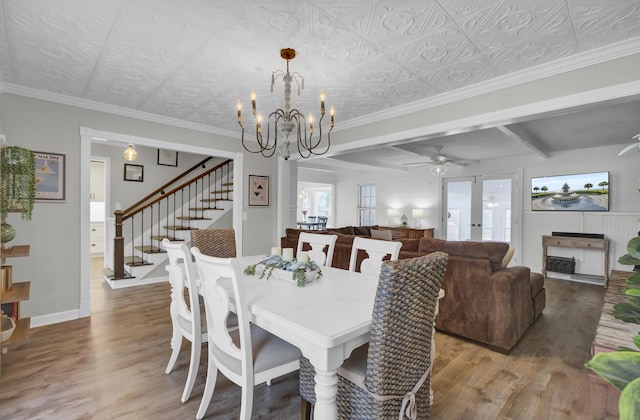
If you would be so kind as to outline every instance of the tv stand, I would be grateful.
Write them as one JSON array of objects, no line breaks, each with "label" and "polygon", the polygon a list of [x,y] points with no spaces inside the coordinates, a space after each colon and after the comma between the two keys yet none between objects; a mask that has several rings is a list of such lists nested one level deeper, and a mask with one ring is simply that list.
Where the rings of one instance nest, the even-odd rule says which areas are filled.
[{"label": "tv stand", "polygon": [[609,278],[609,239],[605,238],[592,238],[564,236],[542,236],[542,243],[543,252],[542,259],[542,273],[544,277],[547,277],[547,270],[546,266],[547,252],[548,247],[578,248],[585,249],[599,249],[603,250],[604,256],[604,267],[603,284],[606,289]]}]

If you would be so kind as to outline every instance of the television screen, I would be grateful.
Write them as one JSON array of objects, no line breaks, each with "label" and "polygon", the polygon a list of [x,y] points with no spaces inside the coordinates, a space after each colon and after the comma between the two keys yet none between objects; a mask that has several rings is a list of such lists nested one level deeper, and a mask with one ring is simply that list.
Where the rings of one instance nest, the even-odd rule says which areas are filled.
[{"label": "television screen", "polygon": [[588,173],[539,177],[531,177],[531,206],[533,211],[609,211],[609,172],[597,172],[595,173]]}]

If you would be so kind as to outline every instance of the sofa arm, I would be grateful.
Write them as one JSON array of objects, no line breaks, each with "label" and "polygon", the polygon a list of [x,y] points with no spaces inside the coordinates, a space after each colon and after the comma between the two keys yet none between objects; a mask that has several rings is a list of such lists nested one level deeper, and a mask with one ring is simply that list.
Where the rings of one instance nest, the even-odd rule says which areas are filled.
[{"label": "sofa arm", "polygon": [[529,267],[511,267],[492,272],[490,260],[456,256],[450,256],[443,284],[445,296],[440,302],[440,311],[436,321],[436,328],[509,351],[516,343],[533,321],[533,308],[530,294]]}]

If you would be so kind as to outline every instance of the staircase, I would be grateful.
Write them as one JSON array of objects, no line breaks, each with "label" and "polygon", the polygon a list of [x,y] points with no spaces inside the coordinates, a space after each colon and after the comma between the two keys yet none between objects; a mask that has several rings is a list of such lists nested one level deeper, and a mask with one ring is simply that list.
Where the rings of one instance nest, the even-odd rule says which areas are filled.
[{"label": "staircase", "polygon": [[[111,249],[107,251],[113,258],[104,273],[105,280],[113,289],[167,281],[167,273],[165,269],[167,262],[166,252],[162,247],[162,240],[167,238],[171,241],[181,241],[189,244],[191,237],[191,230],[218,227],[231,227],[227,220],[221,220],[233,207],[233,160],[228,160],[210,169],[205,169],[208,158],[186,171],[178,177],[158,189],[124,211],[120,210],[115,212],[115,222],[108,232],[108,244],[113,244]],[[179,180],[191,175],[191,179],[178,184]]]}]

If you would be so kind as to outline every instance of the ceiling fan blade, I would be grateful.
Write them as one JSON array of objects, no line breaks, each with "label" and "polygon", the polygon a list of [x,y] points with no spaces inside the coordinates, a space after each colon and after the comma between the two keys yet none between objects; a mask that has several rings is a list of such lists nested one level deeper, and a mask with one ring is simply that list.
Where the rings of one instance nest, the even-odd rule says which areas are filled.
[{"label": "ceiling fan blade", "polygon": [[640,133],[638,133],[638,134],[632,137],[632,139],[638,139],[640,142]]},{"label": "ceiling fan blade", "polygon": [[434,163],[430,161],[429,161],[426,161],[422,162],[415,162],[405,163],[402,165],[407,166],[418,166],[430,164]]},{"label": "ceiling fan blade", "polygon": [[636,143],[629,145],[622,150],[618,155],[619,156],[635,148],[640,148],[640,143]]},{"label": "ceiling fan blade", "polygon": [[478,160],[464,159],[453,159],[455,160],[450,160],[448,161],[459,166],[465,166],[478,163],[480,162]]}]

